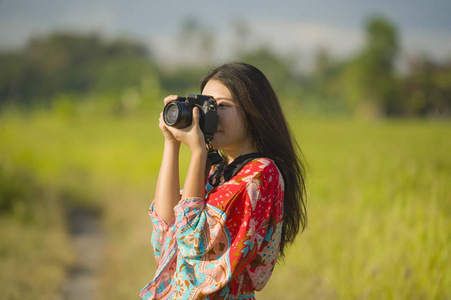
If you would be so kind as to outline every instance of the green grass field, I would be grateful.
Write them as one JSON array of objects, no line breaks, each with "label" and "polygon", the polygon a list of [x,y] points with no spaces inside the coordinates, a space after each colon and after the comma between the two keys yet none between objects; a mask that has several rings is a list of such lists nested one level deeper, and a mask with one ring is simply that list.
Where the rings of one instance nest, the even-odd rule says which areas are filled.
[{"label": "green grass field", "polygon": [[[288,250],[285,260],[278,264],[267,287],[256,295],[258,299],[451,299],[451,121],[399,120],[368,122],[343,119],[289,118],[290,122],[308,163],[308,201],[309,225]],[[42,112],[26,116],[4,114],[0,119],[0,189],[0,200],[6,203],[0,213],[0,299],[51,299],[60,294],[69,268],[75,264],[63,211],[68,204],[92,207],[100,211],[105,231],[105,249],[100,276],[101,299],[137,299],[137,293],[153,276],[155,266],[150,242],[151,226],[146,211],[151,201],[162,152],[162,138],[158,128],[157,113],[118,117],[101,115],[85,117],[55,115]],[[188,154],[184,148],[181,168],[185,173]],[[13,204],[5,202],[7,192],[15,196]]]}]

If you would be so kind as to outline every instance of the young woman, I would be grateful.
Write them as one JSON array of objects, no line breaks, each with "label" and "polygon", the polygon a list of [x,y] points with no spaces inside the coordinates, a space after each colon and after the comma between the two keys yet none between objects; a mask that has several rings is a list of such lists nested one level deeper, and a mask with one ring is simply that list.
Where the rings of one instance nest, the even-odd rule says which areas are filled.
[{"label": "young woman", "polygon": [[[183,129],[177,129],[166,125],[160,115],[159,125],[165,137],[163,158],[156,188],[155,198],[149,213],[154,226],[152,241],[158,266],[155,277],[140,293],[142,299],[254,299],[254,292],[262,289],[270,277],[279,255],[283,256],[285,247],[293,241],[300,228],[304,228],[307,222],[304,167],[299,155],[297,144],[290,132],[275,93],[265,76],[255,67],[242,63],[229,63],[212,70],[204,79],[201,85],[202,94],[213,96],[218,105],[219,124],[212,143],[214,148],[224,152],[227,167],[222,174],[219,185],[206,184],[205,171],[207,160],[207,152],[203,134],[199,127],[199,110],[194,108],[192,125]],[[181,196],[180,194],[178,160],[181,142],[186,144],[192,153]],[[178,96],[169,96],[164,99],[165,105]]]}]

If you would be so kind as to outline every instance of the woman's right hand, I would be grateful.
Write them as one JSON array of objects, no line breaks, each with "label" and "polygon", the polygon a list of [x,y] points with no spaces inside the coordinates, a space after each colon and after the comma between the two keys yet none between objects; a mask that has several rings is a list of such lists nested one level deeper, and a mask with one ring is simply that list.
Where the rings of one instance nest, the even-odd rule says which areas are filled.
[{"label": "woman's right hand", "polygon": [[[159,122],[159,126],[165,138],[165,142],[167,142],[174,143],[179,145],[180,143],[168,129],[163,119],[163,112],[160,113]],[[169,102],[174,101],[179,97],[176,95],[171,95],[164,98],[164,106],[166,106]]]}]

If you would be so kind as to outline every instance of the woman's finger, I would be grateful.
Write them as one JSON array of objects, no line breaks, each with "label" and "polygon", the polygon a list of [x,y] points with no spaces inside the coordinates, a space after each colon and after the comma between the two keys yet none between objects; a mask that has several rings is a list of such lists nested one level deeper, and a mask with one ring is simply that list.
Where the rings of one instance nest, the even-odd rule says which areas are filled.
[{"label": "woman's finger", "polygon": [[193,116],[193,122],[194,126],[197,126],[199,123],[200,114],[199,109],[198,107],[194,107],[192,112]]},{"label": "woman's finger", "polygon": [[169,102],[174,101],[179,97],[176,95],[170,95],[164,98],[164,103],[166,106]]}]

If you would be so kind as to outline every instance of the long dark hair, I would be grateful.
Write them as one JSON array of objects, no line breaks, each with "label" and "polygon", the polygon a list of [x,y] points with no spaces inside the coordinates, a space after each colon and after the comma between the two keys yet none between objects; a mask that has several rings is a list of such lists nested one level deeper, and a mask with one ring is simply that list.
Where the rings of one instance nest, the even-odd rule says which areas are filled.
[{"label": "long dark hair", "polygon": [[237,62],[231,62],[211,70],[201,82],[202,91],[209,80],[217,80],[227,87],[241,109],[245,125],[256,149],[261,153],[274,159],[283,176],[285,187],[282,235],[279,255],[284,256],[285,246],[293,242],[300,228],[305,229],[307,222],[305,176],[305,170],[302,153],[292,133],[289,128],[277,97],[271,85],[263,73],[255,67],[248,64]]}]

